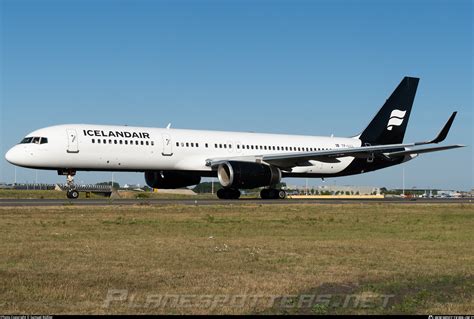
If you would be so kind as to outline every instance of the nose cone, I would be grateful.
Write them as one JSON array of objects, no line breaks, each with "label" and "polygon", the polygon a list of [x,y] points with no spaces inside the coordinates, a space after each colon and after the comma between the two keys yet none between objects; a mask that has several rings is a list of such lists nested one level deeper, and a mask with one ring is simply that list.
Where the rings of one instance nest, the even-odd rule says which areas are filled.
[{"label": "nose cone", "polygon": [[5,159],[10,163],[15,165],[19,165],[19,163],[21,160],[21,155],[17,147],[16,146],[7,151],[7,152],[5,155]]}]

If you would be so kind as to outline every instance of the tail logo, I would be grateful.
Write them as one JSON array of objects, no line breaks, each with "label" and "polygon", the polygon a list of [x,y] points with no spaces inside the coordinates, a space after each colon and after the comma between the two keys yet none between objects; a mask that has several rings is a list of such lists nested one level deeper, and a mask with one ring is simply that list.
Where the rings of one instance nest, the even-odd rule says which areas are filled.
[{"label": "tail logo", "polygon": [[406,112],[407,111],[403,111],[396,109],[392,111],[390,115],[390,118],[387,125],[387,130],[391,131],[394,126],[399,126],[403,123]]}]

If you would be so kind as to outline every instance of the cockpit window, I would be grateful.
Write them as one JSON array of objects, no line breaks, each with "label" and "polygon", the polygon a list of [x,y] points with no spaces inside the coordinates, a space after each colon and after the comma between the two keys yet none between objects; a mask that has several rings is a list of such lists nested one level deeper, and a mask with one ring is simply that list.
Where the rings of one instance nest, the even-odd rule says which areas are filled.
[{"label": "cockpit window", "polygon": [[48,139],[44,137],[26,137],[19,143],[22,144],[34,143],[37,144],[44,144],[48,143]]},{"label": "cockpit window", "polygon": [[31,143],[31,142],[33,138],[31,137],[26,137],[19,143],[24,144]]}]

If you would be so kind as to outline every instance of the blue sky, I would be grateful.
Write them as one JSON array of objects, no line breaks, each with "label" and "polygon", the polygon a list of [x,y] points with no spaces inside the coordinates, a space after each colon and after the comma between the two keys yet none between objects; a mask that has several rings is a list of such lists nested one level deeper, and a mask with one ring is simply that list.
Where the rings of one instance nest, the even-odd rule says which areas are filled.
[{"label": "blue sky", "polygon": [[[0,150],[2,154],[29,132],[42,127],[62,123],[126,124],[130,125],[164,127],[170,122],[176,128],[269,132],[294,134],[350,136],[360,133],[405,74],[421,78],[405,141],[425,140],[435,135],[454,109],[460,112],[445,143],[467,144],[467,148],[424,155],[406,164],[363,175],[326,180],[329,184],[401,187],[404,166],[406,187],[468,189],[473,188],[473,42],[472,1],[197,1],[144,1],[82,0],[54,1],[0,0],[1,34]],[[64,182],[56,173],[17,168],[17,182],[34,181],[36,174],[41,182]],[[13,182],[15,169],[1,155],[0,182]],[[111,173],[90,173],[80,172],[77,181],[93,182],[111,179]],[[145,183],[141,173],[116,173],[114,178],[120,182]],[[290,184],[305,184],[304,180],[290,179]],[[309,185],[322,185],[321,180],[309,180]]]}]

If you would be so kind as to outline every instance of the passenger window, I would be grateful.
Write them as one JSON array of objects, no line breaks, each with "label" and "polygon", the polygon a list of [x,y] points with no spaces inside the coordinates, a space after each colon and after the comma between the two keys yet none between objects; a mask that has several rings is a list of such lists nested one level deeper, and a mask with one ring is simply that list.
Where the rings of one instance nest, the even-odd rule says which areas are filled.
[{"label": "passenger window", "polygon": [[229,149],[233,148],[232,147],[231,143],[230,145],[229,143]]},{"label": "passenger window", "polygon": [[208,148],[208,143],[205,143],[205,147]]},{"label": "passenger window", "polygon": [[141,143],[139,144],[144,145],[144,142],[142,141],[139,142]]},{"label": "passenger window", "polygon": [[191,147],[194,147],[194,143],[190,143]]},{"label": "passenger window", "polygon": [[189,142],[186,142],[186,147],[189,147]]},{"label": "passenger window", "polygon": [[224,144],[224,148],[227,148],[227,144]]},{"label": "passenger window", "polygon": [[117,140],[114,140],[114,144],[117,144]]},{"label": "passenger window", "polygon": [[106,139],[103,139],[103,144],[106,144]]},{"label": "passenger window", "polygon": [[179,147],[179,142],[176,142],[176,146]]},{"label": "passenger window", "polygon": [[149,145],[149,141],[146,141],[146,145],[148,146]]},{"label": "passenger window", "polygon": [[92,139],[92,143],[95,143],[95,139]]},{"label": "passenger window", "polygon": [[139,145],[139,141],[135,141],[135,145]]},{"label": "passenger window", "polygon": [[196,147],[199,147],[199,145],[200,144],[196,143]]},{"label": "passenger window", "polygon": [[101,142],[100,138],[99,140],[98,138],[97,143],[100,144]]},{"label": "passenger window", "polygon": [[125,145],[128,145],[128,140],[126,140],[124,141]]},{"label": "passenger window", "polygon": [[222,148],[222,144],[219,144],[219,148]]},{"label": "passenger window", "polygon": [[124,142],[121,140],[119,140],[119,144],[122,144]]},{"label": "passenger window", "polygon": [[151,141],[151,146],[154,146],[154,141]]}]

